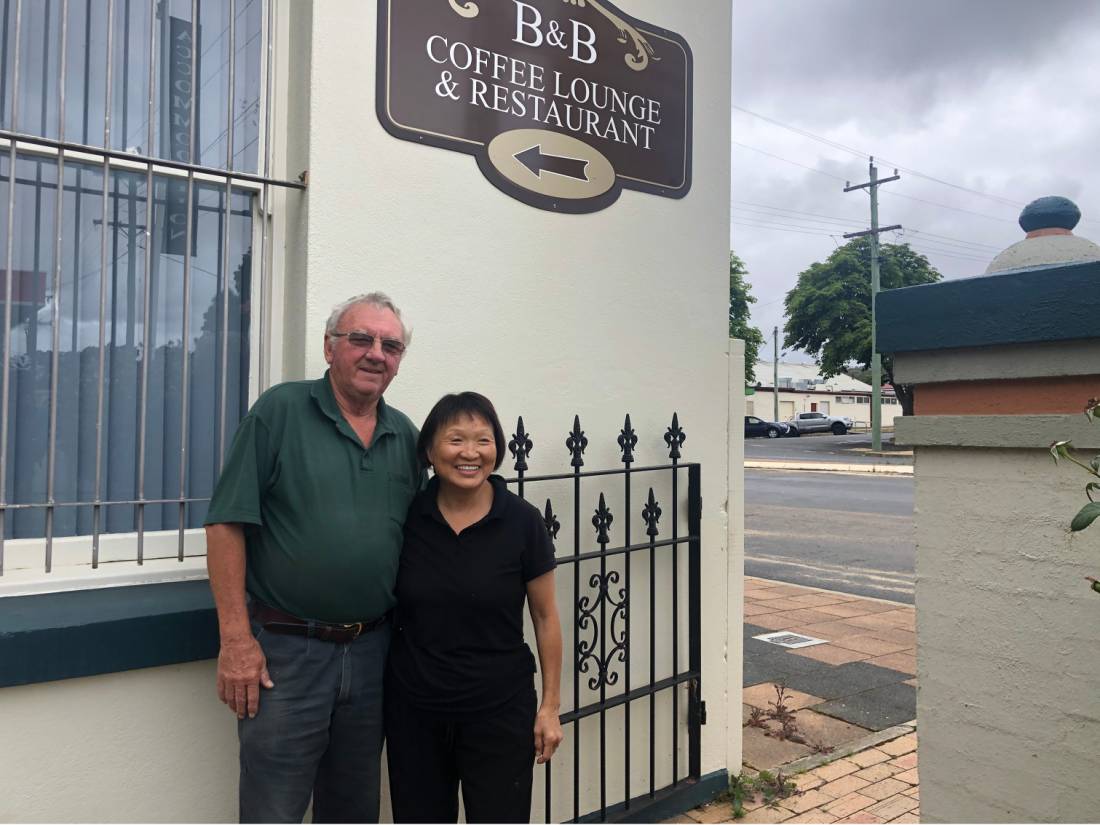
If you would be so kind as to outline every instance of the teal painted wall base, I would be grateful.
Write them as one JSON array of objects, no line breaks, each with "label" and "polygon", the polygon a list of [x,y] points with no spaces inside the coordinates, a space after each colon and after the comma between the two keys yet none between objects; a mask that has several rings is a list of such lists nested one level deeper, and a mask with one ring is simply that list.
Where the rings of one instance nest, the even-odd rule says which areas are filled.
[{"label": "teal painted wall base", "polygon": [[6,687],[216,658],[219,645],[216,615],[207,581],[185,582],[90,590],[0,599],[0,687]]}]

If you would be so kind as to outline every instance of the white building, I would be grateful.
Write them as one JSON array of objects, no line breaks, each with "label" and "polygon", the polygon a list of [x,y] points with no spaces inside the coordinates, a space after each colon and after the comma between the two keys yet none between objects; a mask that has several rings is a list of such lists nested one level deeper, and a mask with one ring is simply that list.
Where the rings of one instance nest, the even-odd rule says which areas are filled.
[{"label": "white building", "polygon": [[[87,18],[89,4],[11,0],[3,27],[11,76],[0,131],[0,252],[21,277],[0,285],[4,379],[0,450],[0,821],[227,821],[236,818],[236,721],[214,696],[216,629],[205,574],[203,517],[224,450],[240,417],[259,393],[276,382],[321,376],[323,325],[333,305],[356,293],[382,289],[402,308],[416,335],[386,400],[419,422],[442,393],[473,388],[491,397],[522,453],[518,416],[533,441],[523,493],[540,504],[550,499],[558,523],[559,605],[566,634],[563,691],[566,741],[549,768],[536,771],[533,819],[559,821],[670,799],[683,806],[723,790],[740,765],[742,406],[727,394],[744,382],[739,348],[727,338],[731,0],[625,0],[586,4],[528,0],[520,36],[503,35],[519,4],[476,0],[132,0]],[[661,506],[660,547],[649,549],[643,510],[651,487]],[[602,493],[615,518],[602,546],[591,522]],[[539,38],[533,8],[556,36]],[[636,462],[626,475],[623,442]],[[637,442],[622,433],[628,413]],[[520,474],[507,455],[501,473]]]},{"label": "white building", "polygon": [[[802,412],[815,412],[851,418],[857,427],[870,427],[871,385],[844,374],[823,379],[816,364],[778,363],[778,420],[785,421]],[[746,413],[768,420],[775,418],[774,362],[757,361],[755,369],[756,381],[753,394],[746,398]],[[890,386],[886,385],[883,389],[881,403],[882,426],[891,427],[895,417],[902,415],[901,407]]]}]

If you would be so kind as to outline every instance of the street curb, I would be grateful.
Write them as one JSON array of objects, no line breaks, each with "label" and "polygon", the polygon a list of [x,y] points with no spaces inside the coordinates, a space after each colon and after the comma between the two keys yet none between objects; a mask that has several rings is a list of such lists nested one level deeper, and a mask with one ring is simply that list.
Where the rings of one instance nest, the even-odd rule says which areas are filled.
[{"label": "street curb", "polygon": [[[798,587],[809,591],[813,591],[832,595],[839,594],[863,600],[887,604],[895,605],[899,608],[910,608],[915,610],[915,604],[896,600],[870,596],[858,596],[840,591],[808,585],[798,584],[772,579],[768,579],[758,576],[747,577],[761,581],[772,582],[776,585],[781,586]],[[746,624],[752,624],[752,621],[745,621]]]},{"label": "street curb", "polygon": [[913,465],[871,464],[848,464],[825,462],[796,462],[761,460],[745,460],[744,467],[749,469],[798,470],[828,472],[897,475],[913,475]]},{"label": "street curb", "polygon": [[910,723],[891,727],[838,747],[829,753],[825,754],[813,754],[779,766],[776,770],[786,773],[800,773],[813,769],[905,735],[912,733],[916,730],[916,724]]}]

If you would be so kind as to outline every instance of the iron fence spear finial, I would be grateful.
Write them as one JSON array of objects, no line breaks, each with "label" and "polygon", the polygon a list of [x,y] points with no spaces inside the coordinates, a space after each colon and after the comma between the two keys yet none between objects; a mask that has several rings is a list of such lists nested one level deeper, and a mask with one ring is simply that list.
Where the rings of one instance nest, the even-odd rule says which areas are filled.
[{"label": "iron fence spear finial", "polygon": [[629,413],[625,418],[624,425],[618,438],[617,442],[622,452],[622,462],[628,466],[634,461],[633,449],[638,444],[638,437],[633,430]]},{"label": "iron fence spear finial", "polygon": [[678,420],[678,415],[674,412],[671,425],[666,432],[664,438],[666,445],[670,448],[669,456],[673,461],[678,460],[681,456],[680,448],[684,443],[686,439],[686,435],[680,426]]},{"label": "iron fence spear finial", "polygon": [[533,448],[533,443],[525,429],[522,416],[518,416],[517,429],[507,447],[515,460],[514,468],[516,472],[522,474],[528,469],[527,459]]},{"label": "iron fence spear finial", "polygon": [[580,426],[579,415],[575,415],[573,429],[566,441],[566,447],[572,454],[571,466],[575,468],[583,467],[584,463],[582,456],[588,444],[588,440]]}]

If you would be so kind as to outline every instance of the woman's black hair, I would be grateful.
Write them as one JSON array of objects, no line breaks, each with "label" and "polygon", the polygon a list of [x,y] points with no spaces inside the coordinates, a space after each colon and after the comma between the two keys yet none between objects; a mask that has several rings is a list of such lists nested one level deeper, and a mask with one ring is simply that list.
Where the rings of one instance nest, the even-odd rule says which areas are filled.
[{"label": "woman's black hair", "polygon": [[494,470],[499,468],[504,458],[506,447],[504,432],[492,402],[481,394],[470,391],[445,395],[435,404],[425,420],[421,429],[417,445],[417,455],[422,467],[429,467],[428,450],[440,429],[459,418],[467,415],[481,418],[490,424],[493,432],[496,449],[496,460]]}]

